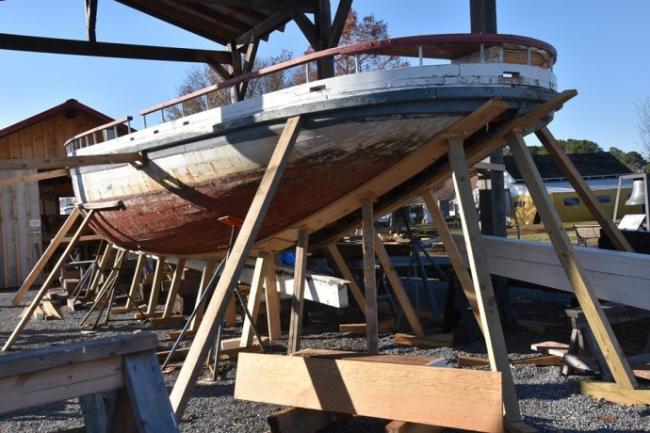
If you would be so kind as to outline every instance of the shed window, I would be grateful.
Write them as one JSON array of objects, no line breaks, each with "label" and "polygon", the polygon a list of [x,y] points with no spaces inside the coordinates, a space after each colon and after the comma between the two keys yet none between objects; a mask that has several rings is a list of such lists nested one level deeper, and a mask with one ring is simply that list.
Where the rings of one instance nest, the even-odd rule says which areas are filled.
[{"label": "shed window", "polygon": [[611,203],[611,197],[608,195],[600,195],[596,197],[600,203]]},{"label": "shed window", "polygon": [[580,199],[576,197],[566,197],[568,198],[564,198],[563,202],[564,206],[568,207],[572,207],[579,206],[580,204]]},{"label": "shed window", "polygon": [[59,214],[62,215],[69,215],[72,211],[75,206],[76,201],[74,197],[59,197]]}]

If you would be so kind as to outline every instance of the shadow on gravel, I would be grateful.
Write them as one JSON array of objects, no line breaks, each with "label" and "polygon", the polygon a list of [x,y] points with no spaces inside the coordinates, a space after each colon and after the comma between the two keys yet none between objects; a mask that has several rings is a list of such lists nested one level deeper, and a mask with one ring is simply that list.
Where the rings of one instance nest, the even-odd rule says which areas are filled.
[{"label": "shadow on gravel", "polygon": [[573,394],[579,394],[579,383],[575,382],[567,382],[563,383],[528,384],[516,384],[515,387],[519,399],[525,399],[530,398],[538,400],[556,400],[568,397]]},{"label": "shadow on gravel", "polygon": [[81,415],[77,399],[73,399],[68,401],[63,401],[32,408],[23,409],[0,416],[0,422],[5,421],[40,421],[44,420],[53,421],[58,420],[63,421],[68,420],[81,419]]}]

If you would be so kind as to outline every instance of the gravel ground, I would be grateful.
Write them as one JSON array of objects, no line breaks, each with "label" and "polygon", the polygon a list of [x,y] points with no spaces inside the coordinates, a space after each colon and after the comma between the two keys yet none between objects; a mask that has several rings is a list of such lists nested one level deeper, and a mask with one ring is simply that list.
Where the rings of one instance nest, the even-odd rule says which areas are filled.
[{"label": "gravel ground", "polygon": [[[518,366],[513,369],[517,391],[524,420],[542,432],[635,432],[650,431],[650,407],[626,407],[593,399],[579,394],[579,376],[563,377],[558,367],[544,367]],[[267,431],[266,417],[277,410],[278,406],[239,401],[232,399],[235,371],[234,367],[226,372],[220,381],[212,383],[203,377],[194,392],[181,427],[182,432],[202,432],[254,433]],[[0,418],[0,433],[37,432],[41,433],[84,431],[78,400],[74,399],[38,408],[17,412]],[[71,313],[64,308],[64,320],[46,321],[32,319],[15,346],[22,349],[69,343],[86,339],[133,332],[135,323],[129,321],[111,322],[110,327],[94,334],[80,334],[78,323],[84,312]],[[336,328],[334,320],[343,318],[332,313],[325,318],[318,316],[321,323],[314,321],[305,327],[303,347],[355,350],[365,349],[364,339],[333,332]],[[479,342],[448,348],[430,349],[426,350],[395,345],[391,336],[384,336],[380,343],[380,352],[443,358],[452,362],[460,351],[475,354],[485,354],[485,346]],[[530,355],[528,348],[532,342],[547,340],[567,341],[569,330],[559,327],[540,335],[523,331],[506,334],[509,351],[516,357]],[[356,417],[349,421],[334,423],[322,432],[383,433],[386,421],[361,417]],[[2,340],[6,339],[17,322],[21,308],[10,307],[11,293],[0,293],[0,327]],[[626,347],[640,344],[634,337],[645,332],[616,329]],[[548,304],[549,316],[561,317],[562,309]],[[177,372],[164,375],[168,386],[172,385]],[[224,338],[237,336],[238,329],[228,329]],[[634,325],[647,333],[649,322]],[[167,338],[167,331],[156,331],[161,341]],[[275,345],[270,351],[284,351],[283,345]],[[161,342],[162,346],[169,346],[169,342]]]}]

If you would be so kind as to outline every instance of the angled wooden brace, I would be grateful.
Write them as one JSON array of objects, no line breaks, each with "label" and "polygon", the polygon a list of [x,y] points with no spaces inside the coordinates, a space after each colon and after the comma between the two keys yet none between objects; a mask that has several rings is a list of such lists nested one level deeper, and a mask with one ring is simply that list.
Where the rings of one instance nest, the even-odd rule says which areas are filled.
[{"label": "angled wooden brace", "polygon": [[264,257],[258,257],[255,262],[255,265],[246,307],[250,313],[250,318],[249,316],[245,314],[240,341],[240,347],[244,348],[250,346],[253,342],[253,324],[251,321],[256,322],[259,315],[262,291],[264,290],[263,286],[268,265],[268,260]]},{"label": "angled wooden brace", "polygon": [[555,138],[547,127],[543,127],[534,133],[547,150],[557,166],[561,169],[581,199],[585,204],[605,232],[607,236],[612,243],[618,250],[622,251],[635,252],[630,244],[616,225],[611,217],[607,214],[598,200],[578,171],[573,163],[565,152],[558,144]]},{"label": "angled wooden brace", "polygon": [[304,293],[306,281],[306,274],[309,234],[305,229],[299,229],[296,247],[296,254],[294,274],[294,281],[288,341],[288,354],[294,354],[300,350],[302,331],[302,327],[304,304]]},{"label": "angled wooden brace", "polygon": [[50,288],[57,277],[60,270],[68,256],[76,246],[81,235],[94,214],[95,210],[90,210],[85,216],[72,238],[52,269],[45,281],[30,304],[28,310],[23,316],[18,324],[3,346],[2,351],[6,351],[11,348],[18,336],[32,316],[34,311]]},{"label": "angled wooden brace", "polygon": [[629,389],[636,388],[637,383],[627,360],[624,356],[619,343],[595,295],[587,274],[576,258],[573,247],[563,227],[561,220],[548,195],[542,179],[522,136],[517,133],[512,133],[506,136],[515,161],[522,175],[561,263],[573,288],[577,299],[586,316],[588,322],[616,382],[620,387]]},{"label": "angled wooden brace", "polygon": [[351,292],[357,304],[365,316],[365,297],[355,277],[342,256],[335,242],[327,245],[328,251],[335,263],[342,277],[349,281]]},{"label": "angled wooden brace", "polygon": [[240,274],[268,210],[286,167],[300,130],[301,118],[297,116],[288,119],[272,155],[236,240],[226,261],[223,271],[210,301],[207,307],[185,361],[170,396],[175,415],[177,419],[181,418],[203,362],[206,358],[208,350],[214,341],[216,331],[223,318],[232,293],[232,288]]},{"label": "angled wooden brace", "polygon": [[482,239],[477,212],[475,208],[468,169],[465,154],[463,140],[458,138],[451,138],[449,142],[448,154],[451,167],[453,181],[461,218],[463,234],[476,295],[476,300],[480,314],[481,324],[492,370],[501,372],[503,383],[503,398],[506,422],[515,423],[522,421],[513,379],[508,358],[506,345],[486,256],[482,243]]}]

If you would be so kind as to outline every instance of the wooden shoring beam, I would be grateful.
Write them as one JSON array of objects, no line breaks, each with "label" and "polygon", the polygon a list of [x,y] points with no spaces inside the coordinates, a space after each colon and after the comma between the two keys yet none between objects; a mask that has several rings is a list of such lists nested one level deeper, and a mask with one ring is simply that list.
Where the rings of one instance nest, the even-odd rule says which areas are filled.
[{"label": "wooden shoring beam", "polygon": [[319,45],[319,41],[317,35],[316,26],[307,17],[304,13],[297,11],[292,15],[294,20],[305,37],[315,51]]},{"label": "wooden shoring beam", "polygon": [[[231,54],[231,62],[228,68],[228,70],[233,77],[238,76],[242,74],[242,64],[241,53],[237,49],[237,43],[233,41],[228,46],[229,51]],[[237,102],[243,99],[240,90],[240,85],[230,87],[231,103]]]},{"label": "wooden shoring beam", "polygon": [[71,168],[93,165],[116,164],[121,164],[143,162],[143,155],[139,153],[117,153],[115,154],[76,156],[41,158],[13,159],[6,159],[0,160],[0,170],[48,169]]},{"label": "wooden shoring beam", "polygon": [[171,402],[177,419],[181,418],[201,367],[214,340],[217,328],[221,322],[232,294],[232,289],[243,267],[259,231],[287,165],[300,130],[301,122],[301,116],[289,118],[270,159],[257,191],[250,206],[236,240],[227,259],[220,279],[205,312],[204,318],[197,331],[189,352],[170,395]]},{"label": "wooden shoring beam", "polygon": [[367,351],[372,354],[378,352],[379,339],[376,278],[375,249],[375,235],[373,211],[373,201],[371,197],[365,197],[361,201],[363,217],[362,218],[362,225],[363,237],[362,246],[364,269],[364,291],[366,306],[366,321]]},{"label": "wooden shoring beam", "polygon": [[125,307],[126,310],[130,309],[135,307],[133,300],[138,292],[139,285],[142,280],[143,273],[144,269],[144,264],[146,260],[146,254],[139,253],[137,258],[136,265],[134,271],[128,294],[129,295],[126,302]]},{"label": "wooden shoring beam", "polygon": [[240,341],[240,347],[244,348],[250,346],[253,341],[253,326],[255,326],[258,319],[264,282],[268,264],[268,260],[264,257],[258,257],[255,262],[252,280],[246,307],[252,320],[245,314]]},{"label": "wooden shoring beam", "polygon": [[163,313],[162,318],[169,318],[172,314],[176,296],[177,296],[180,286],[182,278],[183,272],[185,268],[186,259],[182,258],[178,258],[175,270],[173,274]]},{"label": "wooden shoring beam", "polygon": [[354,275],[348,266],[340,252],[340,251],[336,243],[332,243],[327,246],[328,251],[335,263],[342,277],[349,281],[351,292],[357,304],[365,316],[366,308],[364,295]]},{"label": "wooden shoring beam", "polygon": [[561,220],[548,195],[542,179],[522,136],[517,133],[511,133],[507,138],[516,164],[522,175],[560,261],[574,289],[575,296],[584,312],[589,325],[607,362],[609,368],[616,382],[620,387],[630,389],[636,388],[637,383],[629,364],[594,292],[588,277],[582,266],[576,258],[573,247],[563,227]]},{"label": "wooden shoring beam", "polygon": [[75,207],[67,218],[34,266],[12,299],[12,305],[17,305],[22,299],[43,272],[49,261],[53,256],[65,237],[70,231],[81,215],[81,212],[78,207]]},{"label": "wooden shoring beam", "polygon": [[314,357],[267,355],[239,353],[238,364],[234,394],[235,398],[280,405],[354,415],[403,420],[416,423],[430,424],[472,431],[501,433],[503,429],[503,412],[501,374],[495,372],[433,367],[396,362],[390,357],[384,361],[371,357],[345,357],[337,359],[330,356]]},{"label": "wooden shoring beam", "polygon": [[423,192],[422,197],[432,217],[437,232],[450,259],[452,266],[475,317],[477,323],[481,328],[481,323],[480,314],[476,298],[476,293],[472,278],[466,267],[461,254],[455,242],[438,205],[438,203],[432,191],[428,189]]},{"label": "wooden shoring beam", "polygon": [[147,315],[153,315],[156,311],[160,291],[162,287],[163,269],[166,263],[166,257],[157,257],[156,260],[157,260],[151,285],[150,295],[146,312]]},{"label": "wooden shoring beam", "polygon": [[300,350],[302,334],[302,326],[304,306],[304,293],[306,281],[306,273],[308,249],[309,233],[303,229],[299,229],[296,247],[296,254],[294,274],[294,284],[291,309],[288,342],[288,353],[293,354]]},{"label": "wooden shoring beam", "polygon": [[271,32],[291,20],[292,15],[292,11],[277,11],[250,30],[237,37],[236,42],[238,44],[244,44],[249,43],[256,38],[260,38],[264,39]]},{"label": "wooden shoring beam", "polygon": [[266,262],[265,289],[265,299],[267,322],[268,335],[270,341],[274,341],[278,340],[282,337],[281,314],[281,305],[280,296],[277,287],[276,264],[276,258],[274,254],[270,253],[265,253],[264,258]]},{"label": "wooden shoring beam", "polygon": [[199,304],[204,292],[207,288],[207,286],[215,271],[217,263],[217,261],[213,260],[207,260],[203,269],[200,281],[195,304],[195,308],[198,308],[197,312],[189,328],[189,332],[195,332],[203,317],[205,309],[205,303]]},{"label": "wooden shoring beam", "polygon": [[96,30],[97,14],[98,0],[85,0],[85,12],[87,29],[87,33],[88,41],[94,43],[96,42]]},{"label": "wooden shoring beam", "polygon": [[478,307],[480,314],[481,324],[490,362],[491,370],[502,373],[503,387],[503,400],[505,408],[505,417],[508,422],[521,422],[521,416],[508,356],[496,299],[490,273],[482,243],[482,239],[477,212],[475,208],[468,169],[468,162],[465,155],[463,139],[453,138],[449,140],[448,153],[449,162],[452,169],[452,177],[461,219],[463,235],[468,253],[468,259],[472,275]]},{"label": "wooden shoring beam", "polygon": [[414,334],[419,337],[425,337],[424,331],[411,302],[391,261],[390,257],[387,252],[378,233],[375,237],[375,242],[374,246],[376,255],[388,279],[399,304]]},{"label": "wooden shoring beam", "polygon": [[94,275],[91,284],[88,289],[88,294],[91,294],[95,292],[102,281],[107,276],[109,269],[110,265],[110,261],[113,257],[114,252],[114,244],[108,242],[105,246],[103,254],[99,257],[96,258],[97,262],[97,270]]},{"label": "wooden shoring beam", "polygon": [[49,171],[37,173],[30,175],[14,177],[0,180],[0,188],[4,187],[15,186],[21,184],[40,181],[54,178],[65,177],[69,175],[68,170],[64,169],[58,169]]},{"label": "wooden shoring beam", "polygon": [[221,51],[141,45],[99,42],[90,42],[79,40],[51,38],[0,33],[0,49],[33,52],[90,56],[152,60],[206,63],[211,62],[230,63],[230,52]]},{"label": "wooden shoring beam", "polygon": [[612,243],[618,250],[623,251],[634,252],[633,248],[609,215],[605,211],[602,206],[564,150],[558,144],[555,138],[551,132],[547,127],[543,127],[535,132],[537,137],[546,149],[558,168],[562,171],[581,199],[605,232],[607,236]]},{"label": "wooden shoring beam", "polygon": [[39,304],[57,278],[60,270],[77,243],[77,241],[94,215],[92,210],[87,213],[74,234],[72,240],[69,242],[50,272],[48,276],[30,304],[25,315],[24,315],[3,346],[2,351],[6,351],[10,349],[15,342],[19,334],[24,328]]}]

